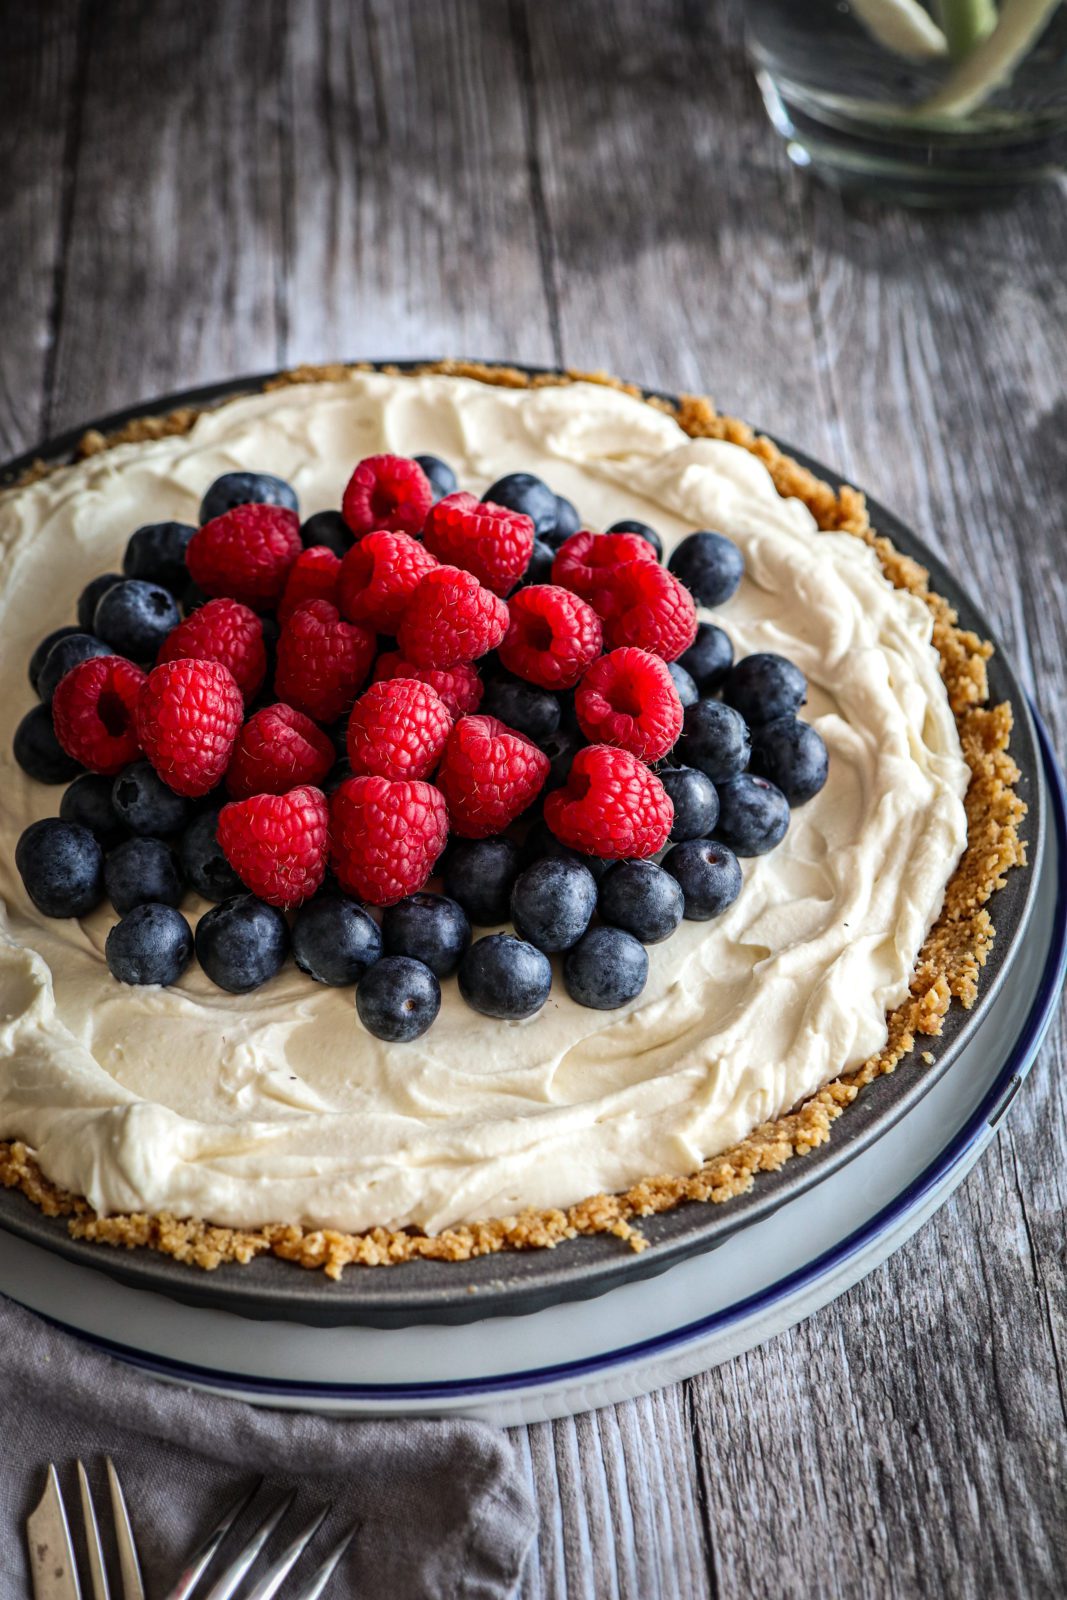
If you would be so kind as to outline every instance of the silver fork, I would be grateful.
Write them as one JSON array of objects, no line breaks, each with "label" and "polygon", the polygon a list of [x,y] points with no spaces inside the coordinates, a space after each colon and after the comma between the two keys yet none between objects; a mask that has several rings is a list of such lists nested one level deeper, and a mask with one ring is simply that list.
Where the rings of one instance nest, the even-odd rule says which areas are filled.
[{"label": "silver fork", "polygon": [[[197,1588],[234,1525],[262,1486],[262,1479],[224,1511],[223,1516],[194,1553],[165,1600],[229,1600],[249,1574],[296,1497],[292,1492],[275,1505],[206,1592]],[[55,1466],[50,1464],[43,1497],[26,1522],[35,1600],[83,1600],[67,1514]],[[123,1600],[145,1600],[145,1592],[125,1497],[113,1462],[108,1457],[106,1463]],[[243,1600],[273,1600],[330,1511],[327,1505],[299,1532],[261,1575]],[[79,1460],[77,1468],[92,1600],[112,1600],[88,1474]],[[354,1534],[353,1527],[333,1546],[320,1566],[299,1589],[291,1592],[288,1600],[319,1600]]]}]

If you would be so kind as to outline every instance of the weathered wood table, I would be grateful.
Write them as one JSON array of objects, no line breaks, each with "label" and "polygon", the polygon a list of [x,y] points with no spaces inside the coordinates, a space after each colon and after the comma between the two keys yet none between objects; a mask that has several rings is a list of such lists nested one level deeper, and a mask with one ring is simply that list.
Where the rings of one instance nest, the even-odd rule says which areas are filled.
[{"label": "weathered wood table", "polygon": [[[1043,189],[1004,212],[919,216],[843,201],[792,171],[765,121],[741,50],[739,9],[693,0],[366,0],[366,4],[191,0],[0,6],[0,455],[97,412],[193,382],[320,358],[461,354],[610,369],[650,385],[702,391],[842,469],[898,509],[964,574],[1035,690],[1062,750],[1066,741],[1067,213],[1064,188]],[[643,1401],[514,1434],[542,1510],[541,1536],[523,1588],[526,1596],[1062,1595],[1067,1584],[1067,1158],[1063,1028],[1053,1036],[996,1145],[948,1206],[892,1261],[810,1322],[729,1366]]]}]

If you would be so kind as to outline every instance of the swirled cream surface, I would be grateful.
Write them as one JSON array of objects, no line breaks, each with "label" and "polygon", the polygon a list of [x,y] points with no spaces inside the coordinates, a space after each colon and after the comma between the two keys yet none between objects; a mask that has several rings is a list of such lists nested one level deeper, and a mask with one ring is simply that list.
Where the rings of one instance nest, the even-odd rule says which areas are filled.
[{"label": "swirled cream surface", "polygon": [[[850,535],[820,533],[802,502],[780,498],[762,464],[735,445],[690,439],[663,413],[598,385],[511,391],[456,378],[368,375],[238,399],[200,418],[190,435],[113,449],[0,498],[0,896],[0,1136],[27,1141],[50,1178],[86,1196],[100,1212],[167,1211],[236,1226],[281,1221],[346,1229],[417,1224],[432,1232],[457,1221],[563,1204],[661,1172],[683,1175],[883,1046],[886,1012],[904,999],[915,959],[965,842],[964,795],[968,774],[941,681],[925,606],[887,583],[871,550]],[[476,494],[505,471],[530,469],[575,502],[587,527],[635,516],[658,528],[667,549],[695,527],[723,530],[742,547],[747,572],[739,593],[716,614],[739,655],[769,649],[793,658],[812,684],[807,711],[831,751],[828,785],[793,816],[788,836],[771,855],[745,862],[741,898],[714,923],[685,922],[671,939],[651,948],[647,989],[627,1009],[607,1014],[573,1004],[557,977],[544,1011],[524,1024],[487,1021],[466,1007],[449,979],[437,1023],[416,1043],[388,1046],[362,1030],[350,991],[321,988],[293,967],[244,998],[218,991],[194,964],[176,988],[128,988],[111,979],[102,952],[114,914],[106,906],[83,921],[45,919],[32,908],[14,866],[15,841],[28,822],[56,812],[61,792],[29,781],[10,757],[13,729],[33,702],[25,665],[36,641],[73,617],[75,596],[93,575],[118,568],[128,535],[144,521],[195,518],[202,491],[219,473],[243,467],[281,474],[298,489],[303,514],[336,506],[353,463],[377,450],[440,454]],[[208,907],[188,896],[183,908],[193,922]]]}]

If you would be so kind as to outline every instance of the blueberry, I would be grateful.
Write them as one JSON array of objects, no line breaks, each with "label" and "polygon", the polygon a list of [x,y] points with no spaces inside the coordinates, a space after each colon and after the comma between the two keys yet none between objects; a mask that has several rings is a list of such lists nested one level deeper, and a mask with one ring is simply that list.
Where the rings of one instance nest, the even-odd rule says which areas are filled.
[{"label": "blueberry", "polygon": [[731,598],[739,586],[744,570],[743,558],[737,546],[722,534],[703,530],[689,535],[676,546],[668,560],[668,568],[689,590],[697,604],[704,607],[714,607],[722,604]]},{"label": "blueberry", "polygon": [[356,992],[356,1008],[363,1026],[374,1036],[391,1043],[410,1042],[425,1033],[437,1017],[441,1002],[440,983],[430,968],[420,961],[401,955],[385,956],[369,969],[359,982]]},{"label": "blueberry", "polygon": [[526,867],[545,857],[563,861],[576,862],[592,873],[594,879],[598,881],[610,864],[602,858],[585,855],[564,844],[553,833],[541,818],[530,829],[523,846],[523,862]]},{"label": "blueberry", "polygon": [[567,497],[556,495],[556,518],[552,533],[562,542],[580,530],[582,525],[580,515],[577,509]]},{"label": "blueberry", "polygon": [[483,1015],[504,1020],[519,1020],[532,1016],[543,1007],[551,989],[552,969],[547,956],[531,944],[511,935],[501,933],[483,937],[473,944],[460,965],[458,980],[460,991],[467,1004]]},{"label": "blueberry", "polygon": [[245,993],[255,989],[276,975],[284,964],[289,948],[289,931],[283,914],[249,893],[229,899],[214,907],[201,918],[196,928],[195,947],[198,960],[208,977],[219,987],[232,993]]},{"label": "blueberry", "polygon": [[697,686],[689,672],[676,661],[667,664],[669,672],[680,700],[683,710],[694,704],[699,700],[700,696]]},{"label": "blueberry", "polygon": [[663,553],[662,540],[656,531],[648,525],[634,519],[623,519],[611,525],[606,531],[610,533],[630,533],[639,536],[652,546],[658,561],[662,561]]},{"label": "blueberry", "polygon": [[742,887],[742,872],[736,856],[724,843],[704,839],[695,839],[675,845],[663,859],[663,869],[677,879],[684,895],[686,919],[698,921],[709,920],[720,915],[737,899]]},{"label": "blueberry", "polygon": [[424,964],[440,979],[453,976],[471,943],[471,927],[466,913],[456,901],[442,895],[423,892],[410,895],[384,911],[382,919],[382,941],[386,954],[406,956]]},{"label": "blueberry", "polygon": [[154,902],[176,907],[181,903],[183,883],[177,860],[171,848],[159,839],[135,837],[118,844],[105,859],[105,889],[114,909],[122,916],[138,905]]},{"label": "blueberry", "polygon": [[98,637],[120,654],[137,661],[153,662],[164,640],[181,619],[178,606],[170,591],[157,584],[129,578],[109,589],[99,600],[94,619],[94,628]]},{"label": "blueberry", "polygon": [[354,544],[354,536],[340,512],[328,510],[316,513],[306,519],[301,528],[301,539],[305,548],[325,546],[342,558]]},{"label": "blueberry", "polygon": [[487,489],[481,500],[504,506],[530,517],[533,522],[535,535],[552,530],[556,527],[558,511],[557,498],[550,488],[539,478],[529,473],[519,472],[501,477]]},{"label": "blueberry", "polygon": [[556,527],[539,532],[536,537],[535,543],[540,543],[545,545],[555,554],[567,539],[571,537],[571,533],[559,527]]},{"label": "blueberry", "polygon": [[564,982],[569,995],[580,1005],[600,1010],[616,1009],[635,999],[643,989],[648,977],[649,959],[643,945],[629,933],[617,927],[595,927],[566,955],[563,965]]},{"label": "blueberry", "polygon": [[203,898],[217,903],[244,892],[242,882],[222,851],[217,838],[218,809],[209,809],[196,814],[183,831],[177,845],[179,860],[185,877],[192,889]]},{"label": "blueberry", "polygon": [[515,678],[502,676],[489,683],[485,691],[480,710],[482,714],[495,717],[540,745],[558,731],[561,718],[560,702],[551,692]]},{"label": "blueberry", "polygon": [[80,630],[59,639],[47,654],[39,670],[36,687],[41,699],[46,705],[50,705],[59,682],[75,666],[86,660],[115,653],[111,647],[100,639]]},{"label": "blueberry", "polygon": [[82,771],[81,764],[64,751],[55,734],[51,712],[47,705],[37,705],[24,715],[16,729],[13,741],[13,752],[17,763],[28,776],[38,782],[49,784],[68,783]]},{"label": "blueberry", "polygon": [[722,685],[722,695],[725,702],[738,710],[752,728],[784,716],[794,715],[807,699],[807,681],[800,669],[781,655],[770,653],[758,653],[744,657],[733,666]]},{"label": "blueberry", "polygon": [[163,837],[176,833],[186,825],[192,810],[189,801],[170,789],[147,761],[141,760],[130,765],[115,778],[112,791],[112,803],[119,820],[136,835]]},{"label": "blueberry", "polygon": [[200,525],[238,506],[251,503],[279,506],[298,513],[299,509],[297,494],[287,482],[270,474],[247,472],[231,472],[221,476],[212,483],[202,500],[199,511]]},{"label": "blueberry", "polygon": [[683,763],[698,768],[716,784],[743,771],[748,762],[750,751],[750,735],[743,717],[734,708],[714,700],[702,699],[684,713],[683,734],[676,747],[676,753]]},{"label": "blueberry", "polygon": [[142,580],[164,587],[175,595],[183,593],[190,579],[185,559],[188,545],[197,530],[193,525],[174,521],[166,521],[141,526],[130,537],[123,557],[123,572],[127,578]]},{"label": "blueberry", "polygon": [[28,666],[28,674],[31,685],[36,692],[38,688],[39,674],[47,657],[53,646],[63,639],[85,631],[78,626],[66,625],[51,632],[37,645],[32,654]]},{"label": "blueberry", "polygon": [[725,843],[739,856],[756,856],[766,854],[779,844],[789,826],[789,805],[784,795],[772,782],[748,773],[744,773],[719,785],[720,814],[715,832],[716,838]]},{"label": "blueberry", "polygon": [[457,477],[454,471],[446,462],[431,454],[422,454],[414,458],[429,480],[435,502],[445,496],[456,492],[459,486]]},{"label": "blueberry", "polygon": [[657,774],[674,806],[674,818],[669,838],[672,843],[708,837],[713,830],[719,816],[719,805],[717,792],[711,780],[703,771],[687,766],[673,766],[659,769]]},{"label": "blueberry", "polygon": [[597,885],[592,873],[577,861],[545,857],[527,868],[516,881],[511,896],[512,921],[519,936],[546,953],[554,953],[570,949],[585,933],[597,904]]},{"label": "blueberry", "polygon": [[535,538],[533,545],[530,562],[517,587],[522,588],[534,585],[543,585],[551,583],[551,571],[555,553],[551,545],[541,538]]},{"label": "blueberry", "polygon": [[732,642],[723,629],[712,623],[702,621],[698,623],[695,641],[679,658],[679,663],[692,677],[702,695],[708,695],[719,688],[725,679],[733,663],[734,655]]},{"label": "blueberry", "polygon": [[612,864],[602,879],[599,888],[599,911],[603,921],[630,934],[644,944],[661,942],[674,933],[684,914],[684,896],[677,879],[649,860],[622,860]]},{"label": "blueberry", "polygon": [[30,899],[41,913],[50,917],[80,917],[94,909],[103,897],[103,853],[97,838],[86,828],[54,817],[34,822],[20,835],[15,852],[15,863]]},{"label": "blueberry", "polygon": [[105,945],[105,956],[111,975],[121,982],[133,985],[171,985],[176,983],[188,966],[193,954],[194,939],[186,919],[168,903],[139,903],[109,930]]},{"label": "blueberry", "polygon": [[293,951],[297,966],[319,983],[335,987],[355,985],[382,955],[382,937],[378,925],[365,909],[354,901],[339,894],[325,892],[300,907],[295,916],[292,931]]},{"label": "blueberry", "polygon": [[813,727],[790,716],[775,719],[756,729],[753,735],[750,769],[756,776],[767,779],[782,791],[791,806],[804,804],[823,788],[827,780],[829,760],[826,746],[819,732]]},{"label": "blueberry", "polygon": [[543,791],[545,793],[566,783],[574,757],[578,750],[585,742],[584,738],[575,727],[561,727],[557,732],[542,742],[541,746],[550,759],[550,767]]},{"label": "blueberry", "polygon": [[498,837],[475,841],[459,841],[452,845],[445,859],[443,877],[445,894],[460,904],[473,925],[489,926],[506,921],[509,916],[511,890],[520,869],[520,854],[517,845],[510,839]]},{"label": "blueberry", "polygon": [[85,631],[91,633],[94,621],[96,607],[103,594],[116,585],[123,581],[121,574],[106,573],[91,580],[82,591],[77,602],[77,615],[79,627]]},{"label": "blueberry", "polygon": [[[197,585],[190,581],[184,587],[180,596],[182,614],[187,617],[207,603],[211,597]],[[263,618],[264,623],[269,619]]]},{"label": "blueberry", "polygon": [[59,814],[62,819],[89,828],[97,838],[105,850],[110,849],[126,837],[126,829],[117,817],[112,804],[113,779],[91,773],[83,773],[74,780],[65,791],[60,801]]}]

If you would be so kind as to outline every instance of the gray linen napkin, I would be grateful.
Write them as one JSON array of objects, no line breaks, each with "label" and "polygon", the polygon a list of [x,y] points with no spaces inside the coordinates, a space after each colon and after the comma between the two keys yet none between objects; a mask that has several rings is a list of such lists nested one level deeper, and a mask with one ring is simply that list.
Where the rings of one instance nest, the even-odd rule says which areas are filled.
[{"label": "gray linen napkin", "polygon": [[[24,1600],[30,1592],[24,1537],[24,1519],[41,1493],[47,1461],[56,1461],[68,1507],[79,1522],[73,1464],[79,1455],[89,1468],[99,1507],[107,1505],[102,1456],[111,1453],[122,1476],[144,1569],[148,1600],[165,1592],[186,1556],[236,1495],[263,1473],[272,1490],[299,1489],[297,1504],[282,1530],[292,1532],[328,1499],[335,1509],[313,1545],[322,1555],[352,1521],[361,1527],[324,1600],[347,1600],[351,1595],[496,1599],[514,1593],[536,1525],[535,1513],[505,1434],[476,1421],[352,1421],[262,1409],[156,1381],[73,1339],[0,1295],[0,1600]],[[255,1515],[246,1511],[238,1528],[250,1533]],[[262,1511],[272,1503],[265,1491],[255,1505]]]}]

